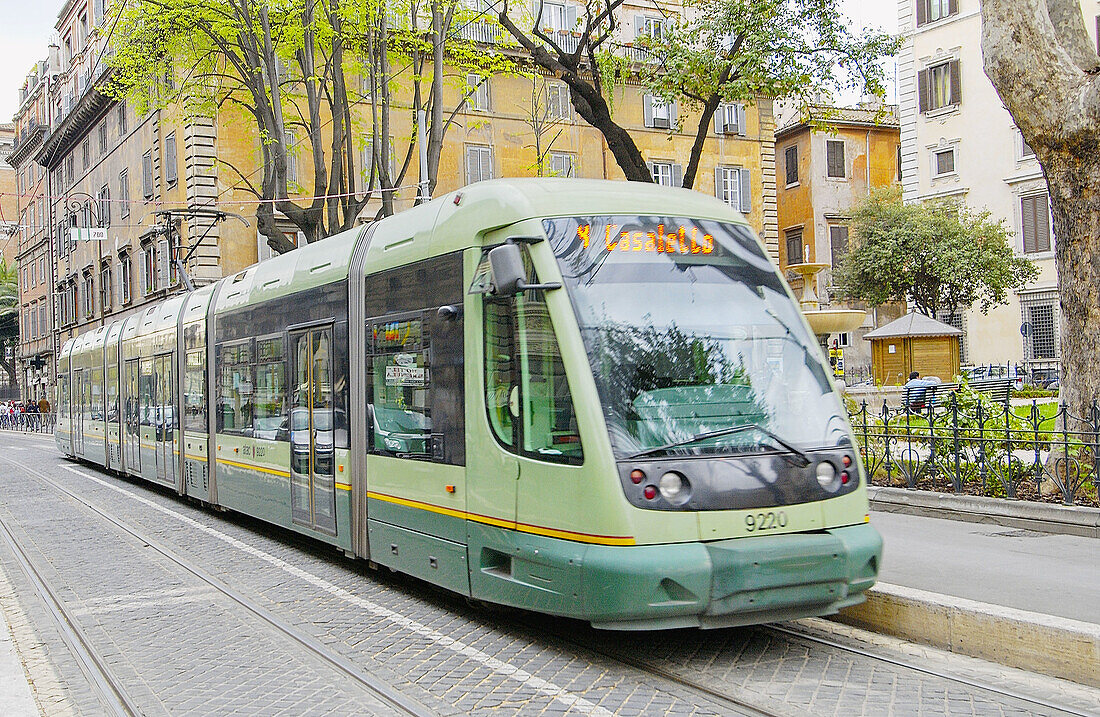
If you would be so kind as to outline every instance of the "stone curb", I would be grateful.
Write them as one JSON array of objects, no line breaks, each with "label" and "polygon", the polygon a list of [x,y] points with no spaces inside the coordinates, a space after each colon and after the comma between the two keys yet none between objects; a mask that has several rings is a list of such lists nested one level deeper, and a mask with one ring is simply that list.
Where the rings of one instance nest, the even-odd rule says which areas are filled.
[{"label": "stone curb", "polygon": [[831,619],[858,627],[996,663],[1100,688],[1100,625],[999,606],[890,584],[879,583],[867,592],[867,602],[843,610]]},{"label": "stone curb", "polygon": [[1043,503],[895,488],[868,486],[871,510],[981,523],[994,524],[1043,532],[1100,538],[1100,509],[1081,506],[1068,506]]}]

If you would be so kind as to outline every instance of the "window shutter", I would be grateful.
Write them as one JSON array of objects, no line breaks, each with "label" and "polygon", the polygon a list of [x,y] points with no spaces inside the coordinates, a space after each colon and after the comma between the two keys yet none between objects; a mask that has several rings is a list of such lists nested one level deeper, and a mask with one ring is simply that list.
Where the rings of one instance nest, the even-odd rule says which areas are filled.
[{"label": "window shutter", "polygon": [[1036,217],[1035,250],[1039,252],[1050,251],[1050,235],[1049,212],[1048,195],[1044,194],[1036,198],[1036,207],[1035,211]]},{"label": "window shutter", "polygon": [[1035,197],[1024,197],[1021,202],[1021,211],[1023,242],[1023,249],[1025,254],[1035,252],[1036,216]]},{"label": "window shutter", "polygon": [[672,186],[677,187],[683,187],[683,170],[682,165],[675,163],[672,166]]},{"label": "window shutter", "polygon": [[714,171],[715,187],[715,197],[722,201],[727,201],[723,191],[724,187],[723,176],[724,178],[724,169],[721,167],[716,167]]},{"label": "window shutter", "polygon": [[644,15],[639,14],[634,16],[634,38],[640,37],[644,33],[644,29],[645,17]]},{"label": "window shutter", "polygon": [[654,176],[654,163],[647,160],[646,165],[650,173],[650,177],[653,178]]},{"label": "window shutter", "polygon": [[123,283],[124,277],[122,265],[122,261],[116,263],[115,268],[116,276],[114,284],[115,305],[121,307],[124,302]]},{"label": "window shutter", "polygon": [[677,119],[677,104],[674,100],[668,104],[669,128],[675,127]]},{"label": "window shutter", "polygon": [[737,134],[741,136],[746,136],[746,113],[745,106],[740,103],[736,105],[737,119]]},{"label": "window shutter", "polygon": [[143,250],[141,258],[139,262],[139,295],[143,296],[148,293],[148,279],[146,269],[145,253]]},{"label": "window shutter", "polygon": [[566,30],[575,30],[578,20],[578,9],[576,5],[566,5]]},{"label": "window shutter", "polygon": [[949,0],[949,4],[948,15],[953,15],[958,14],[959,10],[958,5],[958,0]]},{"label": "window shutter", "polygon": [[959,60],[952,60],[949,64],[951,87],[951,103],[956,105],[961,104],[961,81],[959,64]]},{"label": "window shutter", "polygon": [[918,72],[918,78],[919,112],[924,113],[928,111],[930,102],[930,89],[929,85],[930,71],[926,69]]},{"label": "window shutter", "polygon": [[717,135],[721,135],[725,133],[725,125],[724,123],[725,113],[723,104],[719,104],[714,113],[714,129]]},{"label": "window shutter", "polygon": [[748,214],[751,210],[751,172],[747,169],[739,169],[740,179],[740,209],[743,214]]},{"label": "window shutter", "polygon": [[917,27],[919,27],[927,23],[927,19],[929,12],[929,6],[928,4],[929,0],[916,0]]},{"label": "window shutter", "polygon": [[654,118],[653,105],[654,99],[652,95],[646,94],[643,97],[643,114],[644,126],[649,127],[654,127]]},{"label": "window shutter", "polygon": [[167,239],[162,239],[157,242],[156,249],[156,254],[157,288],[162,288],[168,286],[170,282],[170,260],[169,243]]}]

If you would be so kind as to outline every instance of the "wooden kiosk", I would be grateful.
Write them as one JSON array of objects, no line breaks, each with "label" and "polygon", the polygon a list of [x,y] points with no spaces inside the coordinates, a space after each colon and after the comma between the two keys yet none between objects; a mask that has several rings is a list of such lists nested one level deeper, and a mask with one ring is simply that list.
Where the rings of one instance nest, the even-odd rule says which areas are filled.
[{"label": "wooden kiosk", "polygon": [[946,382],[952,382],[960,373],[960,360],[959,337],[962,333],[959,329],[916,312],[910,312],[902,317],[865,335],[865,340],[871,341],[872,374],[876,385],[905,385],[911,371],[918,371],[922,377],[935,376]]}]

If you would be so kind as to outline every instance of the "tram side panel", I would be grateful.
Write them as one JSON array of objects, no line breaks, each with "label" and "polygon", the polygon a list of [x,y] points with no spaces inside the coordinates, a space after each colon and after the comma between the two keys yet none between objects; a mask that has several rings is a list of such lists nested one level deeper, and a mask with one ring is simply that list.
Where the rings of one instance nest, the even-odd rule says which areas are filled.
[{"label": "tram side panel", "polygon": [[251,302],[216,315],[214,343],[214,417],[213,451],[217,464],[217,501],[221,505],[283,527],[302,532],[350,550],[349,436],[347,426],[348,384],[346,279],[310,288],[271,300]]},{"label": "tram side panel", "polygon": [[464,295],[463,254],[457,251],[367,275],[365,282],[366,351],[365,400],[368,407],[367,454],[367,522],[372,560],[462,594],[469,594],[466,511],[467,491],[465,424]]}]

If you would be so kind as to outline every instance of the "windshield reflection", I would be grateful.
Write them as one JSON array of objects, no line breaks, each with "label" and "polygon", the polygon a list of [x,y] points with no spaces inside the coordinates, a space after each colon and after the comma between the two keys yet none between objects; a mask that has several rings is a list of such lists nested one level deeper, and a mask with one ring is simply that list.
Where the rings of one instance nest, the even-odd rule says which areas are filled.
[{"label": "windshield reflection", "polygon": [[[819,447],[847,442],[847,422],[823,368],[820,352],[777,273],[746,228],[717,222],[669,217],[614,217],[547,219],[544,224],[561,268],[581,329],[616,455],[620,458],[731,426],[756,424],[801,447]],[[776,449],[775,442],[761,431],[743,431],[668,449],[663,454],[698,455]],[[626,237],[641,237],[622,247]],[[672,241],[675,236],[699,239]]]}]

